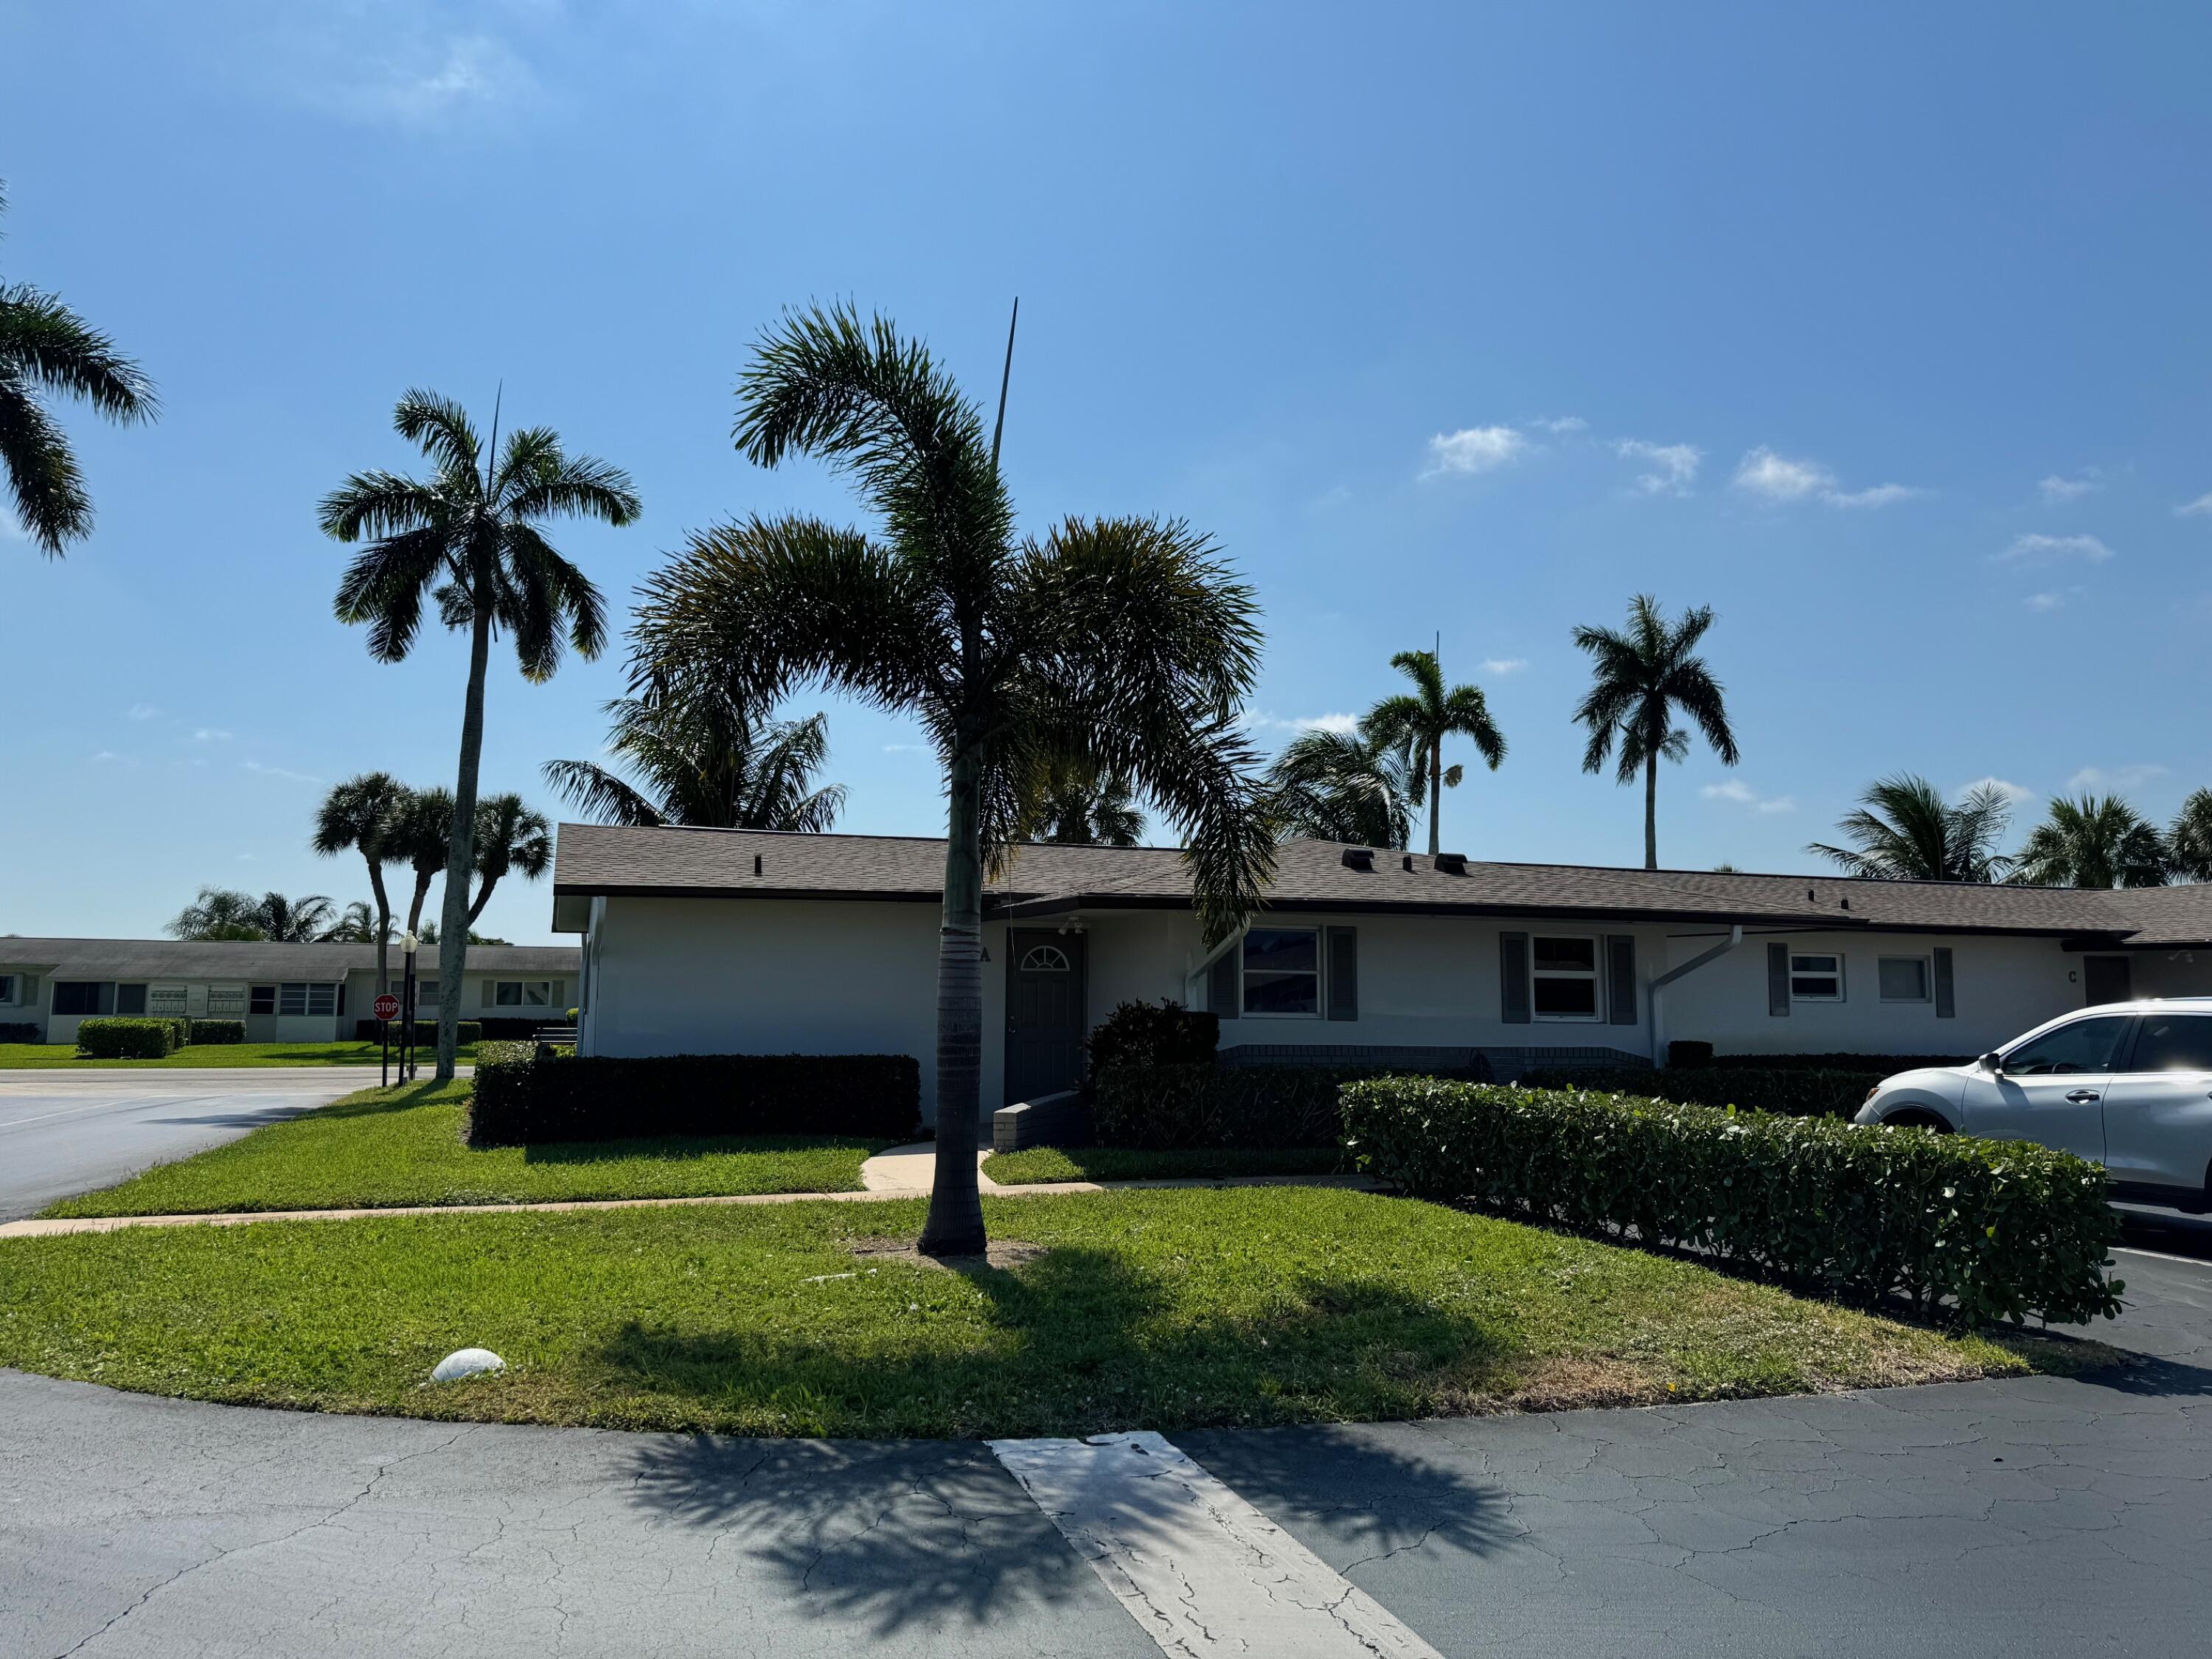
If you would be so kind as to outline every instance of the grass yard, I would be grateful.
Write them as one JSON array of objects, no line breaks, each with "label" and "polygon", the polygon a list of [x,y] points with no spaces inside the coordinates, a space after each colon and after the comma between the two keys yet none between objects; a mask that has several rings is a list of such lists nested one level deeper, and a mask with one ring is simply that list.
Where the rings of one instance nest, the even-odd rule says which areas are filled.
[{"label": "grass yard", "polygon": [[1064,1148],[1035,1147],[1015,1152],[995,1154],[983,1163],[982,1172],[989,1180],[1008,1186],[1066,1182],[1217,1178],[1327,1174],[1339,1170],[1345,1162],[1342,1152],[1334,1148],[1275,1150],[1213,1149],[1155,1151],[1106,1147]]},{"label": "grass yard", "polygon": [[[324,1043],[250,1043],[191,1045],[160,1060],[93,1060],[80,1058],[73,1044],[0,1043],[0,1069],[71,1069],[373,1066],[380,1062],[381,1049],[374,1042],[337,1042]],[[463,1045],[456,1053],[461,1063],[473,1063],[474,1045]],[[428,1066],[434,1059],[434,1032],[427,1050],[421,1054],[422,1064]]]},{"label": "grass yard", "polygon": [[461,1139],[463,1111],[472,1083],[463,1079],[442,1086],[428,1080],[388,1093],[374,1088],[189,1158],[155,1168],[117,1187],[64,1200],[44,1212],[51,1216],[96,1216],[857,1190],[862,1162],[887,1142],[775,1137],[736,1137],[572,1143],[526,1148],[469,1149]]},{"label": "grass yard", "polygon": [[[952,1271],[866,1249],[913,1239],[924,1219],[920,1200],[258,1224],[243,1228],[151,1229],[0,1241],[0,1365],[204,1400],[439,1418],[807,1436],[1022,1436],[1376,1419],[1777,1394],[2084,1367],[2112,1358],[2090,1344],[1950,1336],[1790,1296],[1694,1266],[1440,1206],[1340,1189],[1290,1186],[988,1199],[994,1237],[1027,1249],[1013,1265]],[[502,1353],[512,1370],[453,1385],[425,1386],[429,1368],[447,1352],[477,1344]]]}]

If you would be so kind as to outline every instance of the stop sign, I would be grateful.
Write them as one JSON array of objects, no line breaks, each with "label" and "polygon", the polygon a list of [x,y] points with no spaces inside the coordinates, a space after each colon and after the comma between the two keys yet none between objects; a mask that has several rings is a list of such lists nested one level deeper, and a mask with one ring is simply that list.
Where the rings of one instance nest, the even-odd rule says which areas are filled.
[{"label": "stop sign", "polygon": [[380,1021],[389,1021],[397,1018],[400,1012],[400,1001],[397,996],[387,993],[375,997],[373,1005],[373,1012],[375,1018]]}]

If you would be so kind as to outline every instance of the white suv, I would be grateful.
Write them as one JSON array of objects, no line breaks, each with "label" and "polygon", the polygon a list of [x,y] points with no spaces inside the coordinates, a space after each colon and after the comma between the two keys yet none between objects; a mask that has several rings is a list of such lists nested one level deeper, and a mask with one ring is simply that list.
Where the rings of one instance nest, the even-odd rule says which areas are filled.
[{"label": "white suv", "polygon": [[2118,1197],[2203,1212],[2212,1180],[2212,997],[2113,1003],[2083,1010],[2048,1023],[1968,1066],[1914,1070],[1887,1078],[1869,1095],[1854,1121],[1954,1131],[1993,1139],[2027,1139],[2106,1164]]}]

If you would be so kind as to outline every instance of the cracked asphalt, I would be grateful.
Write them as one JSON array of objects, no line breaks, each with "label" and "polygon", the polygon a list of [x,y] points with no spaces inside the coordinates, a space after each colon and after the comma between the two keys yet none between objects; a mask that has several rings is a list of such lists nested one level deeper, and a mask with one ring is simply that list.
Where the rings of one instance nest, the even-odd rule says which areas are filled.
[{"label": "cracked asphalt", "polygon": [[[0,1653],[9,1656],[688,1655],[1153,1656],[1159,1650],[982,1444],[766,1442],[321,1416],[210,1407],[0,1371]],[[2198,1650],[2211,1621],[2212,1261],[2127,1254],[2130,1312],[2096,1334],[2140,1357],[2105,1374],[1668,1408],[1173,1437],[1193,1458],[1442,1653],[1456,1656],[2168,1654]],[[2202,1232],[2143,1239],[2192,1258],[2212,1257]]]}]

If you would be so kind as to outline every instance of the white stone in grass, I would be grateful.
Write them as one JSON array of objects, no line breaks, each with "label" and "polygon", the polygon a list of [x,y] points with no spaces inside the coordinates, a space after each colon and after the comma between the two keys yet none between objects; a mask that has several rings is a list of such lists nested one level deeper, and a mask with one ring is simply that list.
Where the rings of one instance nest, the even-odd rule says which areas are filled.
[{"label": "white stone in grass", "polygon": [[498,1371],[506,1369],[504,1360],[495,1353],[480,1347],[470,1347],[451,1353],[440,1362],[432,1373],[432,1382],[442,1382],[456,1381],[482,1373]]}]

